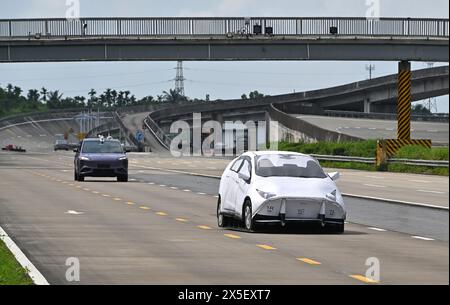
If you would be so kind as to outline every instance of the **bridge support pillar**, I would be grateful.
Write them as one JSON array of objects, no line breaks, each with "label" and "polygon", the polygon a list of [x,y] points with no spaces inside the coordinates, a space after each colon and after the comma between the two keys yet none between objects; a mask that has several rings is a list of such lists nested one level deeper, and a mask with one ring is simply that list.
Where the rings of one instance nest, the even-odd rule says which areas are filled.
[{"label": "bridge support pillar", "polygon": [[365,99],[364,102],[364,113],[370,113],[371,111],[371,103],[369,99]]},{"label": "bridge support pillar", "polygon": [[410,132],[411,132],[411,91],[411,63],[408,61],[402,61],[399,63],[398,80],[398,86],[397,109],[397,138],[400,140],[410,140],[411,136]]},{"label": "bridge support pillar", "polygon": [[409,61],[402,61],[399,63],[398,82],[397,115],[397,139],[387,139],[378,141],[376,152],[376,165],[379,170],[387,170],[388,159],[394,156],[403,146],[413,145],[425,147],[431,149],[432,145],[431,140],[411,140],[411,65]]}]

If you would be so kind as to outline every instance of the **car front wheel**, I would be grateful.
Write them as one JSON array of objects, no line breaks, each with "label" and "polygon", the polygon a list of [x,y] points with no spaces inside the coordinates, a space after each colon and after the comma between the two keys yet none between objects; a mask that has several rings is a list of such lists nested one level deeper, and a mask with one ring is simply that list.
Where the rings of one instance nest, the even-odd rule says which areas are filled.
[{"label": "car front wheel", "polygon": [[221,199],[219,195],[217,206],[217,218],[218,226],[222,228],[222,227],[226,227],[228,226],[230,222],[228,217],[224,215],[221,211]]},{"label": "car front wheel", "polygon": [[243,221],[244,223],[245,229],[250,232],[254,231],[255,229],[255,225],[254,220],[252,216],[252,205],[250,201],[248,200],[247,200],[244,205]]}]

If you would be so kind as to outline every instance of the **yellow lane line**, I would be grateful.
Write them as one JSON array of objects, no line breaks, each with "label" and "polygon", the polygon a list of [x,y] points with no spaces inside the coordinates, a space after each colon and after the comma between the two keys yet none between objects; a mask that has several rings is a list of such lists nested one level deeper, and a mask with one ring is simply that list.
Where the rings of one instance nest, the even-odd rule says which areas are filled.
[{"label": "yellow lane line", "polygon": [[241,237],[237,235],[233,234],[224,234],[224,236],[225,236],[232,239],[241,239]]},{"label": "yellow lane line", "polygon": [[361,275],[350,275],[351,278],[358,280],[365,283],[374,284],[379,283],[379,282],[366,277]]},{"label": "yellow lane line", "polygon": [[106,194],[102,194],[103,197],[112,197],[110,195]]},{"label": "yellow lane line", "polygon": [[127,205],[135,205],[135,203],[130,201],[126,202]]},{"label": "yellow lane line", "polygon": [[143,210],[150,210],[150,208],[145,206],[140,206],[139,208]]},{"label": "yellow lane line", "polygon": [[167,216],[168,214],[164,212],[157,212],[156,215],[163,216]]},{"label": "yellow lane line", "polygon": [[115,198],[113,198],[113,200],[118,201],[122,201],[122,199],[117,197]]},{"label": "yellow lane line", "polygon": [[297,258],[297,260],[301,261],[307,264],[314,265],[321,265],[321,263],[317,261],[307,258]]},{"label": "yellow lane line", "polygon": [[182,222],[188,222],[188,220],[183,218],[176,218],[177,221]]},{"label": "yellow lane line", "polygon": [[276,250],[276,248],[269,245],[261,244],[256,246],[265,250]]},{"label": "yellow lane line", "polygon": [[206,230],[211,230],[212,228],[208,226],[204,225],[201,225],[197,226],[198,228]]}]

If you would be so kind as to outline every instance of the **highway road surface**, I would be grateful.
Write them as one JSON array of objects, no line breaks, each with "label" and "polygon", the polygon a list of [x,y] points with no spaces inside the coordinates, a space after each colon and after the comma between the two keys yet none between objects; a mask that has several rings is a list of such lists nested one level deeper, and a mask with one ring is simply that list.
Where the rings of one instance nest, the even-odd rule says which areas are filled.
[{"label": "highway road surface", "polygon": [[[393,139],[397,138],[397,122],[392,120],[361,119],[319,116],[309,115],[293,115],[308,122],[326,129],[365,139]],[[411,124],[411,137],[414,139],[431,139],[434,145],[449,145],[449,123],[423,122],[412,121]]]},{"label": "highway road surface", "polygon": [[[215,215],[218,180],[213,176],[220,172],[218,164],[225,160],[176,159],[151,155],[130,155],[130,183],[118,183],[110,179],[88,179],[85,183],[73,182],[72,154],[63,152],[53,153],[0,153],[0,225],[13,239],[51,284],[371,284],[364,276],[367,268],[365,261],[374,256],[380,261],[380,284],[449,284],[448,210],[416,207],[358,198],[346,198],[350,216],[343,235],[320,234],[315,227],[285,230],[271,230],[259,233],[245,233],[239,226],[223,229],[217,228]],[[81,265],[81,282],[67,282],[65,261],[71,257],[79,258]],[[448,188],[442,189],[431,181],[427,188],[444,190],[448,201]],[[212,177],[191,175],[194,171],[210,173]],[[429,198],[439,194],[430,193]],[[418,176],[422,179],[435,178]],[[385,190],[383,195],[391,193]]]}]

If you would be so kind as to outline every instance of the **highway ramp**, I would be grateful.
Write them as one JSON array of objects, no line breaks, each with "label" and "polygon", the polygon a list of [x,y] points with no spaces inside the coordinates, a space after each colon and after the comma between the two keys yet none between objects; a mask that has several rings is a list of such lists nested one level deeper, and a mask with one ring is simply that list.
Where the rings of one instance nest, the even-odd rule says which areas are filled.
[{"label": "highway ramp", "polygon": [[[322,128],[365,139],[393,139],[397,138],[397,121],[391,120],[362,119],[358,118],[346,118],[325,116],[306,115],[294,114],[292,115]],[[434,145],[448,146],[449,142],[449,124],[447,123],[426,122],[412,121],[411,124],[411,137],[414,139],[431,139]]]},{"label": "highway ramp", "polygon": [[[128,130],[134,135],[137,130],[142,130],[143,123],[144,119],[148,116],[148,112],[138,113],[128,114],[124,113],[121,117],[123,123]],[[159,153],[168,153],[167,149],[162,146],[154,134],[149,130],[144,130],[145,141],[144,139],[145,146],[149,148],[152,152]]]},{"label": "highway ramp", "polygon": [[[65,281],[66,258],[79,257],[81,265],[81,284],[365,284],[350,275],[365,275],[367,257],[377,257],[381,264],[381,284],[448,284],[449,271],[448,240],[448,211],[439,211],[426,225],[415,223],[416,219],[429,214],[429,210],[412,210],[405,206],[397,211],[391,210],[394,214],[377,228],[365,224],[347,223],[345,235],[320,234],[312,228],[288,231],[271,231],[252,234],[244,232],[238,227],[223,229],[217,228],[215,213],[216,207],[217,179],[193,176],[164,170],[149,170],[131,163],[129,183],[117,183],[110,179],[87,179],[86,183],[73,182],[72,154],[60,152],[49,154],[24,154],[0,153],[1,190],[0,201],[0,224],[26,254],[51,284],[78,284]],[[371,211],[353,210],[356,217],[359,212],[375,219],[380,206],[373,202]],[[424,236],[416,236],[418,231],[400,233],[388,228],[393,221],[407,230],[419,230]],[[129,156],[134,161],[144,158],[154,164],[158,164],[151,153],[138,158],[133,155]],[[447,239],[432,231],[437,228],[447,232]],[[321,264],[313,265],[303,262],[304,257]],[[354,201],[351,206],[365,205],[365,210],[371,206]],[[195,162],[180,159],[186,166]],[[196,167],[206,167],[204,163]]]},{"label": "highway ramp", "polygon": [[20,146],[26,149],[41,152],[47,152],[52,150],[56,139],[56,135],[61,135],[66,132],[73,131],[69,136],[69,142],[74,143],[78,141],[74,135],[78,133],[80,129],[79,124],[72,118],[53,118],[55,119],[41,120],[31,120],[2,127],[0,127],[0,143],[2,147],[10,144]]}]

